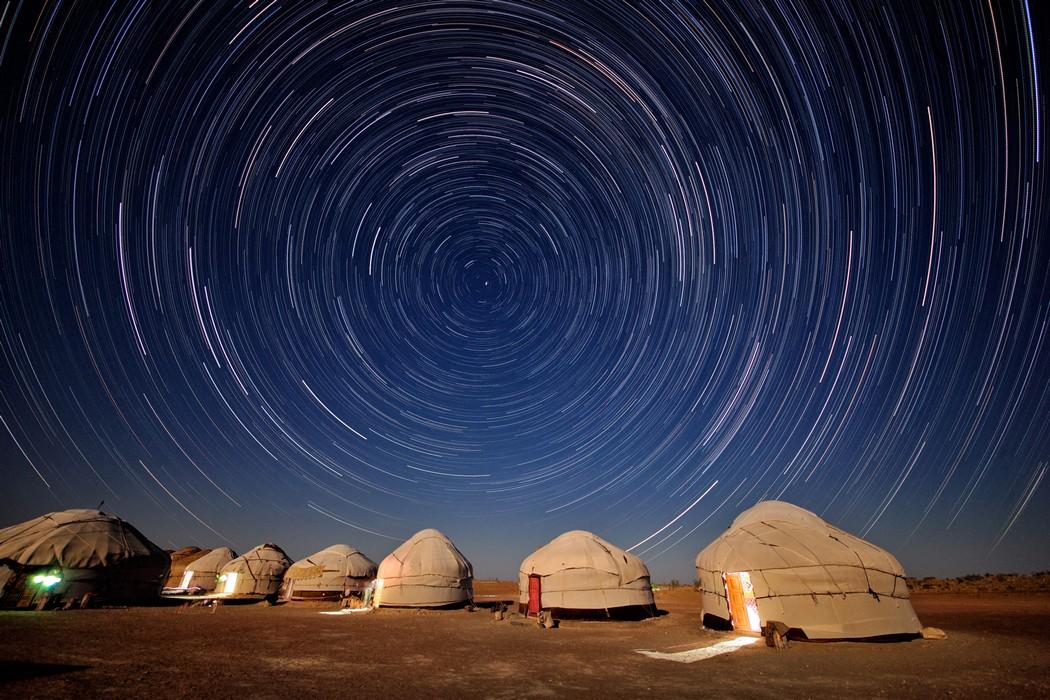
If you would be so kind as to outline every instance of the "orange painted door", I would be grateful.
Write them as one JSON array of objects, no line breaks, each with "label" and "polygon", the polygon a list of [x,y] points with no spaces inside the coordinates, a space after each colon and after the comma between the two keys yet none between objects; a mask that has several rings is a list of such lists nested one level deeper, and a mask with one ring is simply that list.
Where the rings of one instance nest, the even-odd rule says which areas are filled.
[{"label": "orange painted door", "polygon": [[730,615],[730,620],[734,630],[741,631],[760,632],[760,626],[759,615],[750,576],[747,572],[724,574],[724,578]]}]

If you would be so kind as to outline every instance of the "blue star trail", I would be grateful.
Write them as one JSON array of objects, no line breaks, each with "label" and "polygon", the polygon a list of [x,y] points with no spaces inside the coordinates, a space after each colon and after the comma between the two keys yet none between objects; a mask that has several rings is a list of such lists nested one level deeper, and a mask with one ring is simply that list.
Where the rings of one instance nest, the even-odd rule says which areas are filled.
[{"label": "blue star trail", "polygon": [[3,525],[61,508],[105,505],[165,546],[280,543],[294,556],[344,540],[377,558],[422,526],[447,531],[485,575],[507,575],[525,553],[565,529],[590,529],[650,560],[655,574],[691,578],[693,556],[741,510],[762,498],[787,499],[893,550],[918,574],[1045,567],[1050,462],[1050,243],[1044,124],[1046,23],[1034,2],[556,2],[444,1],[115,3],[4,1],[0,7],[0,458]]}]

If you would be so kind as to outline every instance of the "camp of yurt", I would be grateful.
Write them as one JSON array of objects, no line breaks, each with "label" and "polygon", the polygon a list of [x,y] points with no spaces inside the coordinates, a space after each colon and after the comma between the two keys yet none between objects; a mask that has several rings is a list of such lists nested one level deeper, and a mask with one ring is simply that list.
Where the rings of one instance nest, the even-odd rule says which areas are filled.
[{"label": "camp of yurt", "polygon": [[222,547],[212,550],[202,550],[201,554],[181,566],[181,570],[177,577],[173,574],[169,576],[168,582],[163,591],[163,595],[201,595],[213,592],[218,584],[218,579],[220,572],[226,565],[237,557],[236,553],[228,547]]},{"label": "camp of yurt", "polygon": [[656,614],[649,570],[640,558],[587,531],[575,530],[561,535],[534,552],[522,562],[519,572],[519,605],[521,612],[531,616],[546,610],[564,615],[596,613],[604,617],[649,617]]},{"label": "camp of yurt", "polygon": [[170,559],[168,554],[124,520],[97,510],[74,509],[47,514],[0,530],[0,607],[32,607],[84,605],[91,603],[114,604],[145,603],[155,601],[168,574]]},{"label": "camp of yurt", "polygon": [[473,572],[471,564],[445,535],[434,529],[425,529],[415,534],[384,559],[378,567],[374,602],[374,606],[415,607],[440,607],[469,602],[473,597]]},{"label": "camp of yurt", "polygon": [[218,580],[213,595],[217,598],[236,600],[247,600],[276,599],[285,572],[293,563],[279,546],[271,543],[266,543],[257,546],[239,557],[232,559],[219,569]]},{"label": "camp of yurt", "polygon": [[832,526],[813,513],[789,503],[765,500],[740,514],[726,531],[696,556],[696,567],[706,626],[733,628],[738,631],[807,639],[853,639],[919,634],[922,629],[910,601],[903,568],[890,553],[864,540]]},{"label": "camp of yurt", "polygon": [[286,600],[337,600],[363,592],[376,577],[377,565],[361,552],[345,544],[335,544],[296,562],[285,572],[280,597]]}]

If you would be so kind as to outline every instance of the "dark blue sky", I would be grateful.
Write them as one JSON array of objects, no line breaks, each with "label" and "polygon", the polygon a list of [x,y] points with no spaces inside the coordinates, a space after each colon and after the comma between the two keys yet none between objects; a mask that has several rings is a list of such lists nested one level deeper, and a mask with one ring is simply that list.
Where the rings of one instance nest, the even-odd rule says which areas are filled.
[{"label": "dark blue sky", "polygon": [[0,11],[0,453],[2,526],[54,509],[97,505],[129,519],[161,546],[279,543],[295,557],[344,541],[379,559],[420,527],[440,527],[472,559],[479,575],[509,577],[529,551],[566,529],[590,529],[649,560],[655,577],[691,580],[693,558],[738,512],[765,497],[792,501],[895,551],[911,574],[1050,569],[1047,511],[1050,506],[1050,240],[1046,162],[1045,21],[1030,3],[620,2],[383,2],[119,3],[10,1]]}]

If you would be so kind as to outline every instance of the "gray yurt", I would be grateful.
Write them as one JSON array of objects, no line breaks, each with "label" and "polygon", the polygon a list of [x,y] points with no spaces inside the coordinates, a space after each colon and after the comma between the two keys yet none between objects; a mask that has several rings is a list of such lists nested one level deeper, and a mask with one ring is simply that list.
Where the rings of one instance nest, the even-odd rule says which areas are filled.
[{"label": "gray yurt", "polygon": [[353,594],[359,594],[372,583],[376,576],[377,564],[354,548],[344,544],[335,544],[295,563],[285,572],[280,597],[287,600],[338,600]]},{"label": "gray yurt", "polygon": [[163,591],[164,595],[201,595],[213,592],[217,586],[220,573],[225,566],[237,557],[236,553],[228,547],[221,547],[211,550],[205,550],[203,554],[184,565],[178,577],[170,576],[168,582]]},{"label": "gray yurt", "polygon": [[97,510],[74,509],[52,513],[0,530],[0,605],[7,607],[24,607],[61,604],[68,605],[91,602],[129,604],[155,601],[168,574],[171,556],[124,520]]},{"label": "gray yurt", "polygon": [[220,569],[217,584],[214,591],[215,597],[230,599],[256,600],[268,598],[276,599],[285,572],[293,563],[279,546],[268,542],[255,547],[239,557],[231,560]]}]

